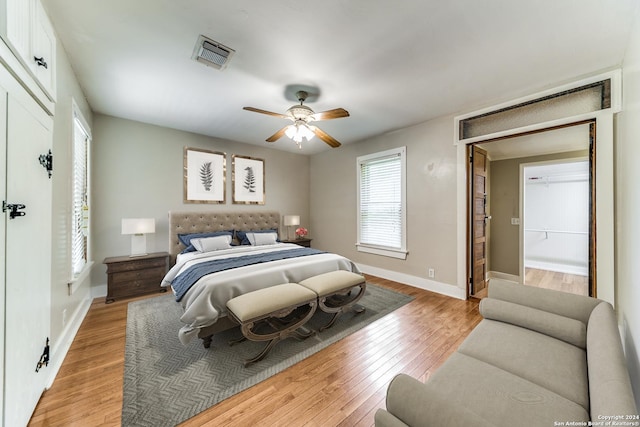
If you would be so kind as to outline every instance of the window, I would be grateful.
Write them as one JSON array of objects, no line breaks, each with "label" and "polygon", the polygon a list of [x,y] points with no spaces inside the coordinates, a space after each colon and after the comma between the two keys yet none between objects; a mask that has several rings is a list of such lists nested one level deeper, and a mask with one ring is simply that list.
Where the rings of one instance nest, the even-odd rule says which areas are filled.
[{"label": "window", "polygon": [[84,271],[88,258],[89,198],[89,154],[91,137],[88,126],[74,101],[73,106],[73,138],[72,205],[71,244],[71,262],[72,278],[76,278]]},{"label": "window", "polygon": [[397,258],[406,259],[407,252],[406,245],[406,146],[360,157],[357,158],[358,190],[358,225],[357,250]]}]

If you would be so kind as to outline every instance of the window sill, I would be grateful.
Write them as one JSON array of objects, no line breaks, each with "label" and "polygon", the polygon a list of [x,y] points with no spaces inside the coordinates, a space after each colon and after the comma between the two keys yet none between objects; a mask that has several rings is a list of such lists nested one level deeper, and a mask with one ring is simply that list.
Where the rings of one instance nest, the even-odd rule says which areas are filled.
[{"label": "window sill", "polygon": [[95,262],[91,261],[86,263],[82,271],[76,276],[71,279],[68,283],[68,289],[69,295],[72,295],[90,274],[92,266]]},{"label": "window sill", "polygon": [[407,255],[408,251],[401,249],[389,248],[373,246],[370,245],[356,244],[356,247],[359,252],[363,252],[399,259],[406,260]]}]

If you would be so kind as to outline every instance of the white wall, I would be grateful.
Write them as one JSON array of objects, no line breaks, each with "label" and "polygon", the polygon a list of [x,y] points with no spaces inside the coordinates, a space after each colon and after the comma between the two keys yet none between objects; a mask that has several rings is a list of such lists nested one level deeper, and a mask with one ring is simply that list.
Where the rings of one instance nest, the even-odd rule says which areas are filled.
[{"label": "white wall", "polygon": [[[198,211],[249,211],[268,210],[279,211],[281,215],[296,214],[301,216],[301,225],[310,227],[310,237],[314,238],[316,234],[314,228],[309,226],[309,156],[275,150],[267,147],[233,142],[142,123],[96,114],[93,127],[92,176],[92,193],[93,197],[92,218],[93,255],[96,263],[92,273],[92,283],[103,295],[106,291],[106,267],[101,263],[107,257],[130,254],[131,238],[127,235],[121,235],[121,219],[139,217],[156,218],[156,233],[147,236],[147,251],[167,251],[169,247],[168,224],[168,212],[181,210]],[[226,204],[183,204],[183,150],[185,146],[227,153]],[[265,160],[265,176],[266,205],[246,205],[232,204],[231,154],[255,157]]]},{"label": "white wall", "polygon": [[[311,192],[312,232],[318,241],[316,247],[342,254],[363,266],[366,272],[462,298],[466,295],[464,288],[457,286],[456,255],[456,148],[453,144],[453,117],[445,117],[371,138],[359,143],[344,145],[339,149],[327,151],[311,157]],[[356,157],[401,146],[407,146],[407,244],[409,252],[406,260],[402,260],[359,252],[355,249],[357,221]],[[427,268],[435,269],[435,278],[428,279]]]},{"label": "white wall", "polygon": [[71,278],[71,241],[70,230],[72,215],[71,205],[72,199],[72,111],[72,97],[91,126],[92,112],[78,83],[63,46],[58,41],[57,48],[57,100],[54,121],[53,141],[54,169],[52,177],[53,191],[52,214],[52,250],[51,327],[52,362],[57,368],[62,361],[58,355],[58,351],[65,353],[75,333],[73,329],[78,327],[90,300],[90,284],[88,279],[80,283],[73,294],[69,296],[68,285]]},{"label": "white wall", "polygon": [[617,116],[616,165],[616,254],[617,312],[623,335],[628,367],[631,375],[637,405],[640,409],[640,307],[640,191],[637,186],[640,181],[640,169],[639,164],[640,152],[640,8],[639,6],[633,31],[625,57],[623,68],[623,112]]}]

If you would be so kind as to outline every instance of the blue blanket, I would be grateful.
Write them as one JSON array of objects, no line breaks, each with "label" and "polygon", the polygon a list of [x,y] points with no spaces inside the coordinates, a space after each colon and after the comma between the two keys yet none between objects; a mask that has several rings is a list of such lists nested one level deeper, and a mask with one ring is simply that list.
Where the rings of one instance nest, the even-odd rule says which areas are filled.
[{"label": "blue blanket", "polygon": [[279,260],[319,254],[326,252],[315,249],[302,247],[261,254],[246,255],[230,258],[208,261],[197,264],[190,267],[176,277],[171,283],[176,296],[176,301],[180,301],[189,289],[201,278],[209,274],[230,269]]}]

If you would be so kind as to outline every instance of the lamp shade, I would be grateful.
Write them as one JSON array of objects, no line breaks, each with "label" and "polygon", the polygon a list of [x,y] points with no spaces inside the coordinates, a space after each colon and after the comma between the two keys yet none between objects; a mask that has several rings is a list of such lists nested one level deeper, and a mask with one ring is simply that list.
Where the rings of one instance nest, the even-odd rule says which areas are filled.
[{"label": "lamp shade", "polygon": [[155,233],[155,218],[122,218],[122,234],[144,234]]},{"label": "lamp shade", "polygon": [[300,216],[298,215],[285,215],[284,218],[284,225],[287,226],[295,226],[300,225]]}]

